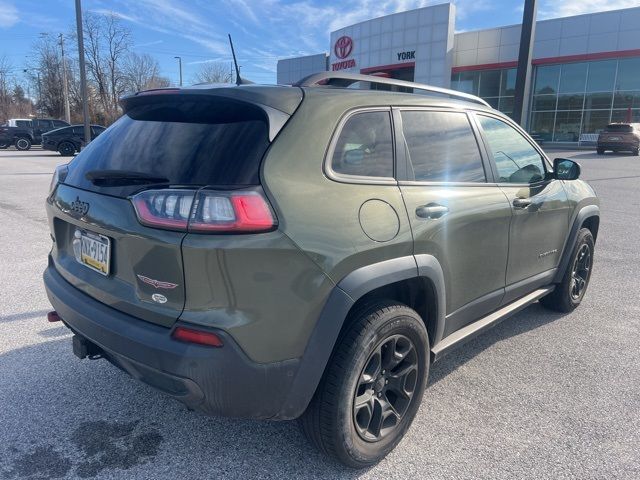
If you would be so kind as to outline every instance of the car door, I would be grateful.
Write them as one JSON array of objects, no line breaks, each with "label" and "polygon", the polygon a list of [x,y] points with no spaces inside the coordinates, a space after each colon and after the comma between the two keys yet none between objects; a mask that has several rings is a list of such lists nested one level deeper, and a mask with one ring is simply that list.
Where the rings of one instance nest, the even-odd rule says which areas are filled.
[{"label": "car door", "polygon": [[394,110],[399,163],[404,159],[405,169],[399,168],[399,183],[409,216],[414,239],[414,255],[434,255],[442,267],[445,279],[446,297],[446,311],[445,336],[474,321],[498,307],[504,294],[511,209],[502,190],[494,183],[491,171],[482,154],[481,143],[467,114],[463,111],[400,108]]},{"label": "car door", "polygon": [[72,129],[72,137],[71,139],[75,145],[82,145],[84,138],[84,127],[82,126],[74,126]]},{"label": "car door", "polygon": [[511,301],[539,287],[549,283],[559,262],[563,246],[568,233],[570,208],[567,196],[561,181],[553,179],[549,173],[551,168],[543,153],[511,121],[488,114],[477,113],[476,117],[489,153],[494,174],[501,189],[507,197],[512,209],[512,219],[510,228],[509,253],[506,280],[507,285],[504,303]]}]

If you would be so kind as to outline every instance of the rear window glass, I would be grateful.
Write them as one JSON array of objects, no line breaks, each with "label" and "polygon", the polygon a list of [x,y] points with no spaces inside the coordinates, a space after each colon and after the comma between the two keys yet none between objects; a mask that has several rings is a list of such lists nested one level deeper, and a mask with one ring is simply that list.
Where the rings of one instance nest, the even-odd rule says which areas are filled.
[{"label": "rear window glass", "polygon": [[183,100],[177,99],[162,101],[151,99],[149,105],[136,106],[94,140],[71,162],[65,183],[88,189],[118,195],[117,189],[112,187],[97,187],[84,177],[88,172],[98,170],[117,170],[132,171],[167,179],[173,185],[254,185],[259,183],[259,168],[261,159],[269,145],[267,120],[261,110],[252,105],[229,101]]},{"label": "rear window glass", "polygon": [[633,127],[629,125],[619,124],[611,124],[606,127],[606,132],[619,133],[629,133],[633,132]]},{"label": "rear window glass", "polygon": [[355,114],[348,119],[339,136],[333,153],[331,166],[334,172],[344,175],[367,177],[376,177],[389,178],[393,177],[393,147],[390,116],[388,111],[373,111]]}]

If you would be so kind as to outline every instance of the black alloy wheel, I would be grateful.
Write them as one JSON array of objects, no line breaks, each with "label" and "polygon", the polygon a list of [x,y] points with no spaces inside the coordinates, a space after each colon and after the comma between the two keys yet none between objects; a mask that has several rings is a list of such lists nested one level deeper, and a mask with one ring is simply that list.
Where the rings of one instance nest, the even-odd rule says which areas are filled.
[{"label": "black alloy wheel", "polygon": [[367,441],[377,441],[387,436],[399,425],[413,397],[417,381],[418,369],[418,359],[416,349],[412,341],[404,335],[394,335],[383,340],[375,349],[367,361],[360,375],[359,381],[355,391],[353,405],[353,414],[356,430],[361,438]]},{"label": "black alloy wheel", "polygon": [[590,245],[584,242],[580,247],[575,259],[572,270],[571,279],[572,277],[570,291],[573,299],[578,300],[582,297],[589,279],[591,268],[591,252]]}]

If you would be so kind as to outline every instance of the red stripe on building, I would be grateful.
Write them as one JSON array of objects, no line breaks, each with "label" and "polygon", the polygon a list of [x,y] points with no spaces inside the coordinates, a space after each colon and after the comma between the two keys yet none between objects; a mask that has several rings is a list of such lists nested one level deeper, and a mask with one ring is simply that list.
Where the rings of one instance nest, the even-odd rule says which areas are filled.
[{"label": "red stripe on building", "polygon": [[395,70],[403,68],[415,68],[415,62],[406,62],[402,63],[373,67],[369,67],[361,69],[359,73],[365,74],[384,71],[388,71]]},{"label": "red stripe on building", "polygon": [[517,68],[517,61],[512,61],[508,62],[504,62],[487,64],[478,65],[462,66],[452,67],[452,73],[456,73],[468,71],[491,70],[513,68]]},{"label": "red stripe on building", "polygon": [[640,49],[635,49],[633,50],[613,51],[574,55],[544,58],[531,60],[533,65],[542,65],[560,63],[565,63],[583,61],[588,61],[608,59],[624,58],[640,56]]},{"label": "red stripe on building", "polygon": [[[640,57],[640,49],[633,50],[613,51],[553,57],[533,59],[532,62],[533,65],[541,65],[576,62],[634,57]],[[468,71],[491,70],[513,68],[517,67],[517,61],[512,61],[508,62],[503,62],[477,65],[457,66],[452,68],[452,73],[456,73]]]}]

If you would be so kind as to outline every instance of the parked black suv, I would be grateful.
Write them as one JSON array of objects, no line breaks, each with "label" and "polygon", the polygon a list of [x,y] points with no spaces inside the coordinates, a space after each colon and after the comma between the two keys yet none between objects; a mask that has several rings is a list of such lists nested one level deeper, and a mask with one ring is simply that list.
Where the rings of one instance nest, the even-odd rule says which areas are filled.
[{"label": "parked black suv", "polygon": [[35,119],[9,119],[6,124],[0,126],[0,148],[5,149],[13,144],[17,150],[29,150],[32,145],[40,145],[42,140],[42,134],[54,129],[69,126],[67,122],[61,120],[51,119],[33,118]]},{"label": "parked black suv", "polygon": [[[80,150],[84,140],[84,125],[74,125],[54,130],[42,135],[42,148],[46,150],[58,151],[62,156],[71,156]],[[90,125],[92,140],[105,131],[105,127],[97,125]]]},{"label": "parked black suv", "polygon": [[[599,224],[598,200],[590,186],[579,179],[580,165],[561,158],[552,162],[517,124],[475,96],[407,82],[332,72],[313,75],[294,86],[203,86],[141,92],[122,100],[124,115],[65,166],[56,171],[46,206],[53,243],[43,281],[54,309],[49,320],[61,320],[74,332],[73,349],[80,358],[105,358],[138,379],[207,414],[268,419],[300,419],[303,430],[314,446],[353,468],[376,463],[398,444],[420,408],[431,362],[535,301],[560,312],[570,312],[581,303],[589,282]],[[428,95],[346,88],[358,82],[376,83],[384,88],[423,92]]]}]

